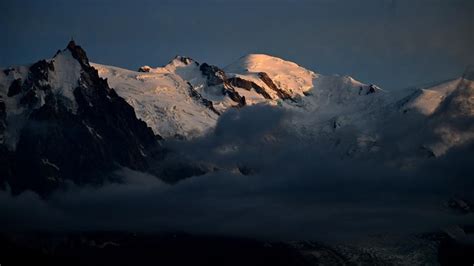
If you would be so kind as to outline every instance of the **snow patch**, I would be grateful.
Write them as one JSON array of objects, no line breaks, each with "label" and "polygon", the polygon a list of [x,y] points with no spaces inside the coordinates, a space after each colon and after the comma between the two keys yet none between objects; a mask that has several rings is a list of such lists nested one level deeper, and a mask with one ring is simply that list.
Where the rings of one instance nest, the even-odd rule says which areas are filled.
[{"label": "snow patch", "polygon": [[51,60],[54,65],[54,71],[49,71],[49,83],[52,87],[53,93],[64,97],[65,101],[65,105],[75,114],[77,111],[78,106],[73,93],[74,90],[78,85],[81,75],[81,66],[79,62],[73,57],[70,51],[66,49],[66,50],[60,52]]}]

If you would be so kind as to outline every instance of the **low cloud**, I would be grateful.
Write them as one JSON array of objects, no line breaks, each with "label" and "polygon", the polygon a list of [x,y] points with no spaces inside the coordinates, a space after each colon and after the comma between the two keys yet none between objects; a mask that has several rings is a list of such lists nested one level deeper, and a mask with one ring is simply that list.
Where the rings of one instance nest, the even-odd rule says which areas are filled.
[{"label": "low cloud", "polygon": [[[201,176],[189,178],[173,185],[162,182],[154,176],[125,169],[115,173],[123,178],[122,183],[109,183],[99,187],[78,187],[71,185],[66,191],[57,191],[45,200],[30,191],[12,197],[7,190],[0,193],[0,224],[3,231],[26,230],[124,230],[138,232],[182,231],[194,233],[219,234],[277,239],[304,239],[327,240],[344,239],[376,233],[418,233],[438,230],[446,226],[474,221],[473,215],[459,215],[445,207],[444,203],[452,197],[469,197],[474,189],[474,182],[470,176],[474,169],[472,164],[473,148],[468,146],[449,152],[441,158],[421,160],[413,167],[406,169],[395,167],[387,160],[395,160],[397,155],[383,156],[374,155],[357,158],[349,158],[324,142],[309,142],[294,132],[289,121],[295,114],[282,109],[263,106],[257,106],[230,111],[222,116],[214,132],[202,138],[189,141],[170,142],[165,145],[179,155],[174,158],[210,165],[217,170]],[[348,142],[357,135],[356,129],[347,129]],[[242,168],[248,169],[248,175],[242,175]],[[386,141],[396,136],[387,136]]]}]

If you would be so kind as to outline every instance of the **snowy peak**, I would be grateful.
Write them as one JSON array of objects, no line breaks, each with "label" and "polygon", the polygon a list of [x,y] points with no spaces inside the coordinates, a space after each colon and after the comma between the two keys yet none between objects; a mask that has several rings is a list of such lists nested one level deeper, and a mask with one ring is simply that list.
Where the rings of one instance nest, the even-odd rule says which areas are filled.
[{"label": "snowy peak", "polygon": [[81,65],[86,66],[90,66],[89,64],[89,60],[87,56],[85,51],[83,50],[81,46],[75,44],[74,40],[71,40],[68,44],[65,50],[67,50],[71,52],[71,54]]},{"label": "snowy peak", "polygon": [[197,66],[199,66],[199,63],[193,59],[189,57],[177,55],[168,65],[173,65],[177,66],[182,65],[189,65],[193,64]]},{"label": "snowy peak", "polygon": [[[451,104],[453,98],[466,100],[466,99],[470,98],[460,91],[468,92],[474,88],[473,79],[474,81],[474,66],[468,66],[461,77],[438,83],[433,85],[417,88],[407,97],[401,100],[401,104],[403,112],[407,112],[411,110],[414,110],[424,115],[428,116],[432,115],[444,105]],[[465,96],[461,97],[459,95],[460,93]],[[474,103],[470,103],[472,106]]]},{"label": "snowy peak", "polygon": [[177,55],[167,64],[163,67],[166,69],[168,69],[172,71],[177,69],[184,68],[194,69],[198,67],[199,67],[200,64],[198,62],[191,58],[190,57],[182,56]]},{"label": "snowy peak", "polygon": [[329,91],[332,95],[339,93],[343,95],[349,94],[360,95],[366,95],[374,93],[381,92],[381,88],[373,84],[366,85],[349,76],[324,76],[304,68],[293,62],[276,57],[264,54],[251,54],[242,57],[235,62],[224,68],[229,76],[250,80],[258,84],[262,84],[262,87],[270,90],[266,91],[272,96],[272,99],[283,99],[294,98],[300,96],[304,96],[312,91],[319,90]]},{"label": "snowy peak", "polygon": [[[297,95],[303,96],[304,92],[310,90],[313,86],[313,79],[317,77],[315,73],[304,68],[292,62],[284,60],[280,58],[262,54],[250,54],[239,59],[235,62],[227,66],[224,70],[229,73],[248,76],[252,79],[256,77],[262,80],[266,84],[265,80],[271,79],[277,89],[278,88],[282,92],[293,97]],[[270,85],[269,87],[274,87]]]},{"label": "snowy peak", "polygon": [[189,57],[181,56],[177,55],[167,64],[165,66],[161,67],[154,68],[148,65],[141,66],[138,70],[138,72],[162,72],[164,68],[173,72],[177,69],[183,68],[187,68],[188,66],[195,67],[199,66],[199,63],[193,59]]},{"label": "snowy peak", "polygon": [[249,54],[242,57],[233,63],[224,68],[226,71],[238,73],[243,72],[259,72],[263,70],[276,70],[276,68],[282,68],[293,69],[302,68],[293,62],[284,60],[277,57],[264,54]]},{"label": "snowy peak", "polygon": [[120,165],[143,170],[148,167],[145,158],[153,157],[158,148],[157,137],[143,121],[138,120],[132,107],[111,88],[106,81],[100,77],[97,70],[91,66],[84,50],[72,41],[65,48],[57,52],[53,58],[39,61],[30,65],[3,70],[0,75],[0,157],[12,161],[4,168],[0,169],[0,174],[9,184],[14,192],[29,188],[45,194],[52,189],[61,185],[67,179],[77,183],[104,182],[103,173]]},{"label": "snowy peak", "polygon": [[468,68],[461,77],[421,87],[417,87],[405,90],[408,95],[397,102],[398,109],[403,115],[405,119],[415,119],[425,134],[428,133],[425,141],[423,141],[423,147],[428,150],[435,156],[440,156],[446,153],[450,149],[473,141],[474,139],[474,103],[474,83],[472,80],[472,68]]},{"label": "snowy peak", "polygon": [[429,87],[419,88],[415,90],[412,94],[401,100],[402,104],[402,109],[404,113],[415,111],[426,116],[432,115],[439,107],[442,103],[451,93],[457,89],[462,79],[458,78],[437,84]]}]

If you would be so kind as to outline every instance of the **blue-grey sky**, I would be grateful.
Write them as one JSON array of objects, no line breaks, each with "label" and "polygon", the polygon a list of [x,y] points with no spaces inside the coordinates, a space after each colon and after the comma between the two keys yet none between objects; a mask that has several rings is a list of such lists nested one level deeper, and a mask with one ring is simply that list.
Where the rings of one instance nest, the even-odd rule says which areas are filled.
[{"label": "blue-grey sky", "polygon": [[174,1],[76,0],[72,1],[48,0],[0,0],[0,67],[29,63],[53,55],[57,49],[63,48],[71,37],[86,49],[91,61],[133,69],[146,64],[154,66],[164,65],[177,54],[189,56],[199,61],[224,66],[241,56],[250,53],[266,53],[287,59],[320,73],[350,75],[362,81],[376,83],[388,89],[392,89],[460,76],[467,65],[474,64],[474,0],[313,0],[275,0],[180,0]]}]

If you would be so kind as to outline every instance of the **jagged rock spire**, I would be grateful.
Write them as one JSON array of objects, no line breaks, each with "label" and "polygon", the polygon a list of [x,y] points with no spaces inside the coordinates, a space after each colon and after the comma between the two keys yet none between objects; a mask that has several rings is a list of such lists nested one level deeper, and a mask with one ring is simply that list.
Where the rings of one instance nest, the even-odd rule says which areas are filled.
[{"label": "jagged rock spire", "polygon": [[76,45],[75,41],[71,38],[71,39],[66,48],[66,49],[70,51],[73,57],[79,61],[83,66],[90,66],[89,63],[89,61],[85,51],[83,50],[81,46],[77,45]]}]

